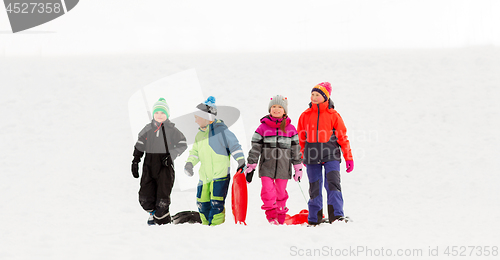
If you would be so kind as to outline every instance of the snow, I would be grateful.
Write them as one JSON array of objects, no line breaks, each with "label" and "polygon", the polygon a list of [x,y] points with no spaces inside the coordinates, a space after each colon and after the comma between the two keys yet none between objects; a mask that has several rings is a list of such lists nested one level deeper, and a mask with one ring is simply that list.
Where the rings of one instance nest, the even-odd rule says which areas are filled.
[{"label": "snow", "polygon": [[[270,53],[211,53],[97,56],[3,57],[0,62],[1,164],[0,201],[0,259],[144,259],[154,257],[166,259],[222,258],[255,259],[284,258],[305,255],[337,257],[329,249],[372,249],[372,255],[360,253],[358,257],[370,259],[382,250],[421,249],[423,259],[429,258],[429,250],[439,247],[439,257],[444,259],[446,246],[499,246],[500,201],[497,186],[499,182],[499,117],[500,49],[493,46],[455,49]],[[137,201],[139,181],[131,176],[130,169],[135,133],[130,129],[129,100],[140,89],[159,79],[195,69],[202,94],[185,89],[177,98],[187,103],[198,102],[198,97],[216,96],[218,104],[237,107],[245,130],[236,134],[248,142],[267,109],[268,99],[275,94],[287,95],[293,124],[308,104],[311,87],[322,81],[331,81],[333,88],[332,97],[346,124],[354,154],[355,168],[351,174],[341,173],[346,214],[355,221],[311,228],[304,226],[269,226],[260,207],[260,182],[256,177],[249,187],[249,208],[246,226],[235,225],[231,214],[230,197],[226,201],[227,222],[220,226],[182,225],[146,226],[147,215]],[[307,177],[299,184],[290,181],[288,185],[290,214],[308,208],[299,187],[308,195]],[[194,189],[174,189],[170,211],[196,210]],[[191,112],[192,107],[171,104],[172,114],[179,116]]]},{"label": "snow", "polygon": [[249,2],[222,0],[203,1],[199,0],[150,0],[146,3],[135,0],[106,1],[98,0],[80,1],[75,8],[59,18],[29,30],[18,33],[13,37],[7,13],[0,7],[0,53],[8,56],[27,55],[113,54],[176,51],[190,52],[194,51],[237,52],[343,50],[369,49],[426,48],[452,48],[479,45],[500,45],[500,15],[500,1],[490,0],[318,0],[307,2],[296,0],[256,0]]}]

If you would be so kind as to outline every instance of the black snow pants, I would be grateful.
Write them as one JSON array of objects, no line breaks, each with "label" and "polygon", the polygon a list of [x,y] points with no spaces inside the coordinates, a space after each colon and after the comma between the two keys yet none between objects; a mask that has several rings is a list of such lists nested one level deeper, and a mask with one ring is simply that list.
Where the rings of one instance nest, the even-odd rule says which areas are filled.
[{"label": "black snow pants", "polygon": [[144,160],[142,176],[140,184],[139,197],[139,201],[144,210],[151,212],[156,211],[155,216],[161,217],[168,213],[169,213],[169,207],[171,202],[170,197],[174,183],[175,177],[175,172],[173,167],[173,163],[169,159],[169,166],[165,166],[162,162],[165,157],[165,154],[149,154],[147,152]]}]

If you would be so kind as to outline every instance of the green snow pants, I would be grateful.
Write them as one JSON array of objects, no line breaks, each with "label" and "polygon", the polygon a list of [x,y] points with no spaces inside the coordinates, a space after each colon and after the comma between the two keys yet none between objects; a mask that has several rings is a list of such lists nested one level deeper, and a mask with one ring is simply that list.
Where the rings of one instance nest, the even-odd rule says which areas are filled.
[{"label": "green snow pants", "polygon": [[197,204],[201,219],[203,225],[218,225],[224,223],[225,219],[225,209],[224,205],[228,190],[230,181],[230,176],[229,173],[226,177],[212,180],[211,182],[203,184],[203,183],[200,179],[197,189]]}]

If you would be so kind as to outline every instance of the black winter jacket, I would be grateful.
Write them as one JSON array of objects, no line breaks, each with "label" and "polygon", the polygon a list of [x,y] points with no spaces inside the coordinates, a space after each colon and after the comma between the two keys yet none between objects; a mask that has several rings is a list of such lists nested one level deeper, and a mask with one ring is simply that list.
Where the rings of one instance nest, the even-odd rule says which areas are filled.
[{"label": "black winter jacket", "polygon": [[[141,157],[144,152],[148,154],[166,154],[165,145],[163,134],[162,125],[154,120],[152,122],[144,127],[140,133],[139,132],[138,140],[135,145],[134,157]],[[187,144],[185,136],[176,128],[174,123],[167,119],[163,124],[164,125],[168,148],[172,161],[185,151],[187,148]]]}]

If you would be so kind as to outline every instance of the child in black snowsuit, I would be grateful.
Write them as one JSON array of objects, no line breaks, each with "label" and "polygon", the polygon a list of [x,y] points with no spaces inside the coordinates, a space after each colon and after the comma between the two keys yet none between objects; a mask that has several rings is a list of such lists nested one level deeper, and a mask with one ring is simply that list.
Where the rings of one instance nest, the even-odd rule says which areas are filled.
[{"label": "child in black snowsuit", "polygon": [[[169,119],[169,108],[164,98],[160,98],[153,106],[153,114],[154,118],[150,124],[146,125],[140,133],[133,154],[134,158],[132,162],[132,173],[135,178],[139,178],[139,163],[145,151],[146,152],[143,167],[139,193],[139,201],[144,210],[150,213],[148,221],[149,225],[160,224],[158,225],[171,223],[171,218],[169,210],[171,190],[174,184],[175,176],[173,161],[187,149],[187,142],[184,136]],[[166,151],[166,143],[168,143],[168,151]]]}]

